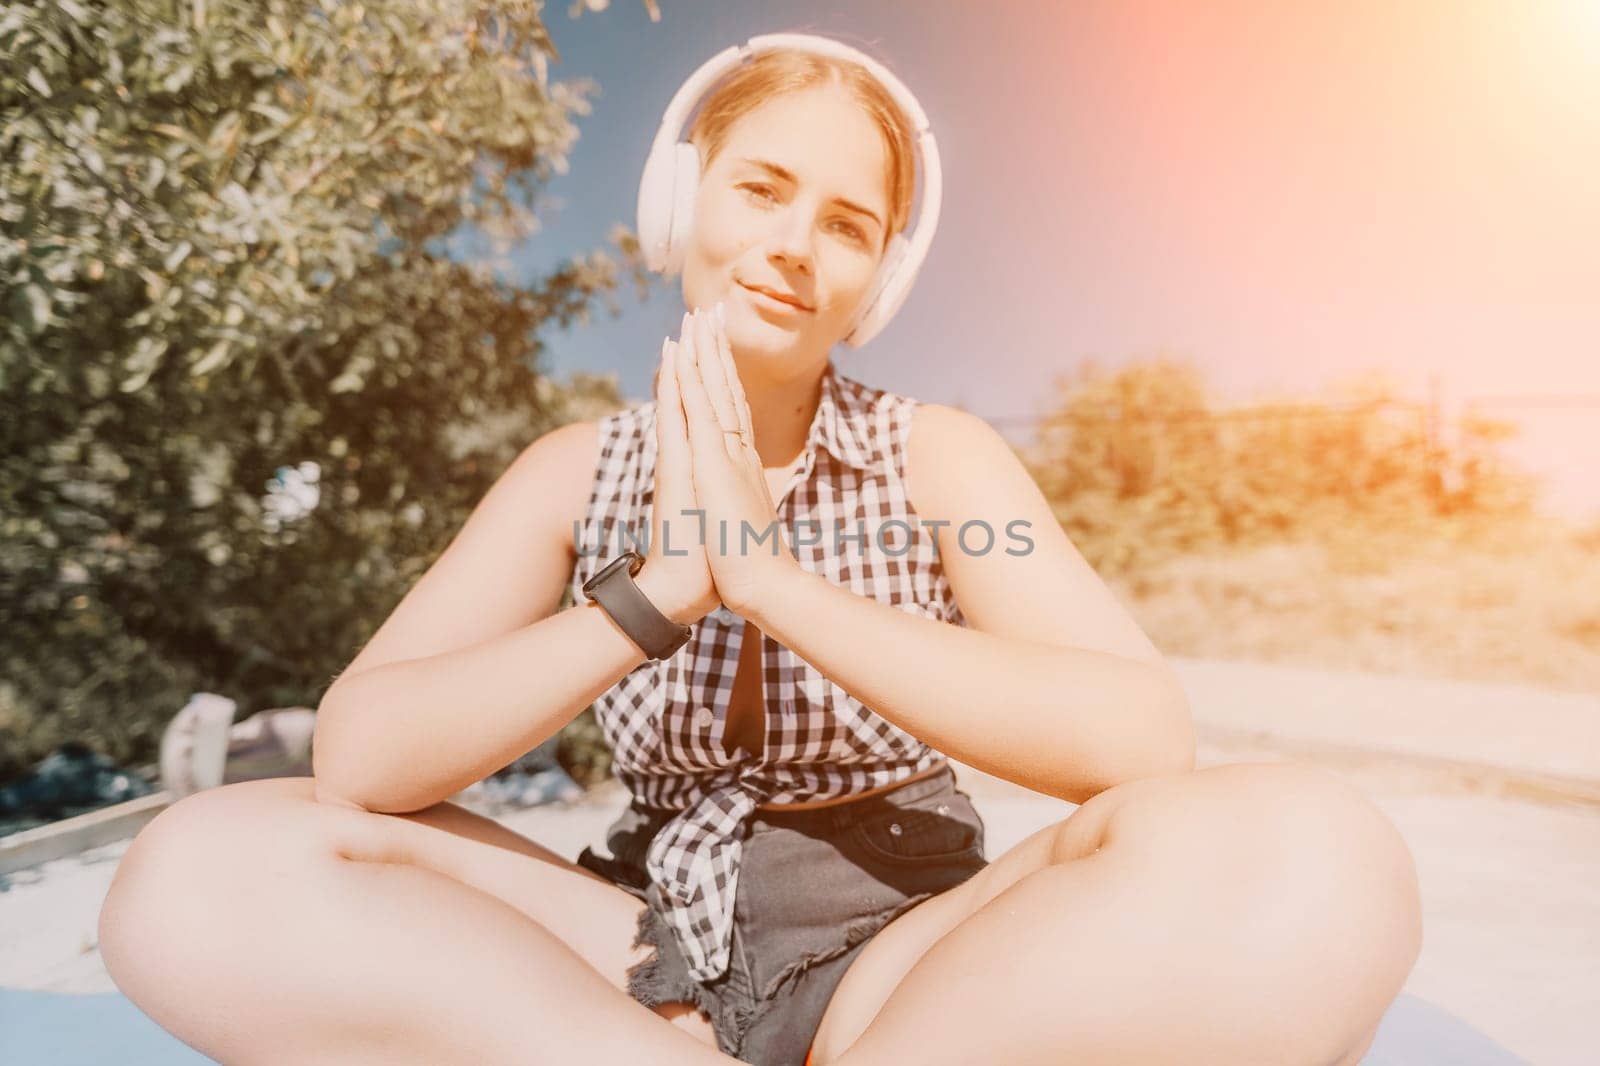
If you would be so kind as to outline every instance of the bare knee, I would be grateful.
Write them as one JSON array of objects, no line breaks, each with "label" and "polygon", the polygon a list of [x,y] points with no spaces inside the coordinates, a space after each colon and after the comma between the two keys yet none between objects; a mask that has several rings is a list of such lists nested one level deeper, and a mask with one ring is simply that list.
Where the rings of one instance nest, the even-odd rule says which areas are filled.
[{"label": "bare knee", "polygon": [[1228,873],[1238,892],[1268,892],[1276,900],[1305,906],[1308,919],[1318,914],[1363,924],[1410,967],[1421,947],[1421,908],[1415,866],[1409,849],[1394,823],[1358,788],[1329,770],[1303,763],[1231,763],[1156,782],[1167,789],[1148,793],[1144,805],[1132,800],[1108,819],[1107,838],[1140,830],[1145,845],[1185,851],[1186,856]]},{"label": "bare knee", "polygon": [[1350,915],[1371,925],[1373,933],[1403,956],[1408,971],[1421,945],[1421,908],[1416,869],[1409,847],[1393,822],[1358,788],[1332,771],[1302,763],[1254,763],[1213,767],[1222,805],[1235,820],[1229,836],[1255,840],[1253,848],[1265,870],[1283,876],[1282,888],[1312,903],[1346,904]]},{"label": "bare knee", "polygon": [[1181,882],[1186,911],[1193,916],[1195,948],[1236,974],[1260,980],[1264,990],[1293,999],[1305,1012],[1283,1011],[1286,1023],[1305,1026],[1311,1018],[1329,1027],[1324,1046],[1345,1050],[1367,1041],[1414,966],[1422,944],[1421,906],[1414,860],[1396,826],[1360,790],[1331,771],[1299,763],[1243,763],[1212,767],[1188,775],[1133,782],[1105,817],[1103,850],[1148,877]]},{"label": "bare knee", "polygon": [[239,871],[238,859],[270,853],[326,853],[332,849],[333,839],[326,830],[337,816],[326,817],[313,800],[310,777],[249,781],[215,787],[184,797],[161,812],[136,835],[120,861],[108,899],[137,893],[145,887],[166,888],[191,877],[222,878]]},{"label": "bare knee", "polygon": [[[1306,879],[1353,874],[1404,901],[1416,902],[1416,875],[1411,853],[1395,825],[1366,795],[1339,775],[1320,767],[1290,761],[1215,765],[1192,773],[1135,781],[1110,789],[1087,802],[1066,824],[1093,813],[1096,839],[1125,851],[1146,849],[1179,850],[1223,862],[1250,857],[1270,861],[1271,871]],[[1267,873],[1268,864],[1256,863],[1256,868]]]},{"label": "bare knee", "polygon": [[163,811],[139,832],[121,858],[98,917],[99,949],[108,971],[123,992],[144,982],[164,980],[178,955],[174,946],[183,945],[186,954],[205,949],[193,934],[195,928],[246,917],[251,892],[269,891],[263,877],[292,876],[334,855],[337,843],[326,818],[320,818],[311,797],[311,778],[281,778],[224,785],[187,796]]}]

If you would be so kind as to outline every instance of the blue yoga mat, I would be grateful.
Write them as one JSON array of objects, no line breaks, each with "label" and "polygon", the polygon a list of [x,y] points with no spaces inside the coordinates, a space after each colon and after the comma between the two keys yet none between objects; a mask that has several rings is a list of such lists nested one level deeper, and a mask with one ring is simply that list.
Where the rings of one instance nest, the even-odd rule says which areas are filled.
[{"label": "blue yoga mat", "polygon": [[163,1029],[122,994],[68,995],[27,990],[0,989],[0,1063],[35,1064],[58,1066],[206,1066],[216,1061],[198,1052]]},{"label": "blue yoga mat", "polygon": [[[166,1032],[121,994],[65,995],[25,990],[0,989],[0,1063],[25,1063],[40,1066],[198,1066],[214,1062]],[[1402,993],[1392,1005],[1362,1066],[1524,1066],[1528,1065],[1457,1017],[1423,1000]]]}]

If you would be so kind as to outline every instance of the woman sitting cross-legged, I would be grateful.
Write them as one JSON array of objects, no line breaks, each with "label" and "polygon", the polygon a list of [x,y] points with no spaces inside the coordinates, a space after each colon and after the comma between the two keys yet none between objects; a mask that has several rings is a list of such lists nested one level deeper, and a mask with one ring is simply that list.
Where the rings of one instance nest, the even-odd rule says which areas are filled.
[{"label": "woman sitting cross-legged", "polygon": [[[646,167],[639,234],[656,267],[680,274],[688,315],[662,346],[652,401],[536,439],[495,484],[457,537],[325,695],[318,716],[313,776],[229,784],[182,799],[146,826],[125,855],[101,915],[101,951],[117,985],[165,1028],[223,1063],[584,1063],[918,1066],[1022,1063],[1349,1066],[1359,1061],[1420,951],[1420,909],[1413,860],[1393,825],[1356,789],[1329,772],[1285,762],[1196,768],[1189,707],[1171,668],[1074,548],[1009,446],[981,418],[860,383],[832,365],[834,346],[865,344],[899,309],[931,240],[939,199],[937,152],[918,103],[882,66],[827,39],[780,34],[722,54],[679,91]],[[631,799],[604,842],[574,862],[446,799],[532,749],[593,704]],[[951,759],[1080,806],[989,861],[982,819],[952,774]],[[920,160],[923,204],[911,239],[908,228]],[[687,143],[675,138],[698,100]]]}]

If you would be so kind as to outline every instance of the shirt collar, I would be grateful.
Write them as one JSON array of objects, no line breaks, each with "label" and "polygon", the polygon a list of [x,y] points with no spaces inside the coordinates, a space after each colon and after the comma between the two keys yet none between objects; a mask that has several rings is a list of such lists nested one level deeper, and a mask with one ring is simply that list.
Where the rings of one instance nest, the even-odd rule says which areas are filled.
[{"label": "shirt collar", "polygon": [[819,444],[842,463],[860,470],[870,469],[873,464],[873,453],[870,443],[869,405],[865,402],[863,386],[839,373],[830,359],[822,375],[818,406],[812,421],[806,443],[807,450],[812,451]]}]

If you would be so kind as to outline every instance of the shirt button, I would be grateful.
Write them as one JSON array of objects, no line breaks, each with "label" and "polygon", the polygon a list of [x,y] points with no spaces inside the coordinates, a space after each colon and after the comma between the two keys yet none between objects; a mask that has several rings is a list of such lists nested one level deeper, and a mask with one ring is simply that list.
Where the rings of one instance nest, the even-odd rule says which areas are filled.
[{"label": "shirt button", "polygon": [[898,836],[902,835],[902,826],[897,822],[890,824],[889,830],[891,834],[898,837]]},{"label": "shirt button", "polygon": [[696,709],[694,720],[696,725],[702,729],[709,729],[713,723],[714,719],[714,714],[712,708],[706,706],[702,706]]},{"label": "shirt button", "polygon": [[724,606],[716,609],[714,615],[719,622],[731,625],[736,615]]}]

